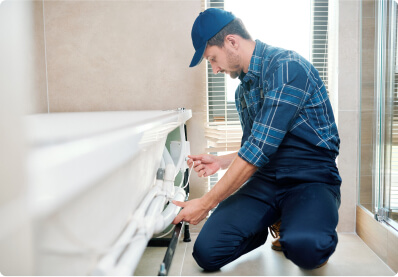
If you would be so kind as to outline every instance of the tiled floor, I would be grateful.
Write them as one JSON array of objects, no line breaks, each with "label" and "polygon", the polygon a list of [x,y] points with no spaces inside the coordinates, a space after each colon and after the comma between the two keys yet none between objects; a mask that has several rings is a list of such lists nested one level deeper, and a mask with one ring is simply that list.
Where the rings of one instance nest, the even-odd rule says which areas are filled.
[{"label": "tiled floor", "polygon": [[[394,276],[395,274],[387,265],[383,263],[369,247],[355,234],[351,233],[339,233],[339,242],[336,251],[325,266],[319,269],[313,270],[305,270],[301,269],[285,258],[284,253],[273,251],[268,240],[264,245],[232,262],[224,267],[219,271],[210,273],[204,271],[197,265],[192,256],[193,245],[201,226],[191,226],[191,232],[192,242],[188,243],[183,242],[181,237],[176,250],[169,274],[171,276],[226,275],[232,276],[237,275],[241,276],[248,275],[255,276],[259,275],[268,276],[285,276],[290,275],[299,276],[303,275],[348,276]],[[135,272],[135,275],[147,276],[148,275],[155,276],[158,274],[159,266],[164,256],[166,248],[156,248],[152,247],[147,249],[138,267]]]}]

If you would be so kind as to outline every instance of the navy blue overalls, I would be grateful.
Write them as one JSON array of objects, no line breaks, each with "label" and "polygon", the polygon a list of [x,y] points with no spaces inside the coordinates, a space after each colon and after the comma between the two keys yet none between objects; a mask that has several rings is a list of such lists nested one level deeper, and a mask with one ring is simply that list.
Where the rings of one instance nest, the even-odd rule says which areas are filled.
[{"label": "navy blue overalls", "polygon": [[[281,219],[280,242],[285,256],[301,268],[308,269],[315,268],[327,260],[335,250],[338,238],[335,230],[338,222],[338,209],[340,205],[340,190],[341,180],[335,163],[336,153],[313,145],[299,137],[288,132],[274,155],[270,157],[267,165],[258,169],[248,181],[234,194],[220,203],[204,225],[194,245],[193,257],[203,269],[211,271],[217,270],[246,253],[264,244],[268,235],[268,227]],[[242,142],[246,140],[253,122],[245,122]]]},{"label": "navy blue overalls", "polygon": [[[319,155],[319,149],[315,151],[303,143],[299,145],[300,140],[296,137],[294,140],[287,136],[277,155],[268,168],[258,170],[236,193],[220,203],[203,227],[195,243],[193,255],[199,266],[206,270],[213,271],[218,269],[250,251],[264,244],[267,238],[269,226],[281,219],[280,241],[285,256],[297,265],[305,269],[313,269],[328,259],[335,250],[338,239],[335,229],[338,222],[338,209],[340,205],[340,188],[341,180],[334,161],[326,155]],[[295,146],[289,145],[290,141],[294,142]]]}]

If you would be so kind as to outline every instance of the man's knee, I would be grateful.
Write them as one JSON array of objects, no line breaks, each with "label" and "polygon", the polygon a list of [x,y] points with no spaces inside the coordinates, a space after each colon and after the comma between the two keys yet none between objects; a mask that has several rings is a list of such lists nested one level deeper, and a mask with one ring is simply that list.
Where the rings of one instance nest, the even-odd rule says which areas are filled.
[{"label": "man's knee", "polygon": [[324,233],[296,232],[294,233],[290,233],[284,234],[280,241],[283,247],[285,255],[293,262],[300,267],[306,269],[312,269],[316,268],[328,259],[333,253],[337,245],[337,233],[328,234]]},{"label": "man's knee", "polygon": [[199,235],[194,245],[193,253],[192,254],[198,265],[202,268],[207,271],[216,271],[220,269],[223,265],[221,262],[214,257],[214,253],[212,248],[208,241],[202,236]]}]

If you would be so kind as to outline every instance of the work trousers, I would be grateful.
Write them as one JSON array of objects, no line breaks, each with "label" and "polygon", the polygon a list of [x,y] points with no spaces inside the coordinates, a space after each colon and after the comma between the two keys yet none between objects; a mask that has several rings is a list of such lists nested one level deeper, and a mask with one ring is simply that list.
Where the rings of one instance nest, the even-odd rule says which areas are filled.
[{"label": "work trousers", "polygon": [[258,171],[234,194],[219,204],[215,210],[205,223],[194,245],[193,256],[200,267],[209,271],[217,270],[248,252],[264,244],[268,235],[268,227],[281,219],[280,236],[280,241],[284,255],[298,266],[305,269],[313,269],[327,260],[334,253],[338,240],[337,234],[335,230],[338,222],[338,209],[340,205],[340,185],[341,181],[337,173],[332,172],[338,169],[320,166],[310,168],[293,168],[265,173]]}]

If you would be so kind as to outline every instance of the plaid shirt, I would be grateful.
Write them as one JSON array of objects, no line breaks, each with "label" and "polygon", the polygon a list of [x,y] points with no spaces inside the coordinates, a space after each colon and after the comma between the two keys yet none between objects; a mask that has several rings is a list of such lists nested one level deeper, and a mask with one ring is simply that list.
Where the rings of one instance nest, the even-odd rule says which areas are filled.
[{"label": "plaid shirt", "polygon": [[251,60],[248,72],[243,78],[236,91],[235,100],[243,131],[242,144],[238,154],[241,158],[258,167],[264,167],[270,160],[270,156],[277,153],[279,147],[283,142],[285,135],[290,132],[294,137],[298,137],[306,143],[332,151],[337,158],[340,141],[330,102],[323,82],[320,78],[317,70],[307,61],[295,52],[273,47],[256,40],[256,45]]}]

